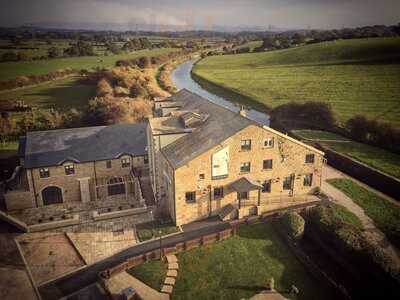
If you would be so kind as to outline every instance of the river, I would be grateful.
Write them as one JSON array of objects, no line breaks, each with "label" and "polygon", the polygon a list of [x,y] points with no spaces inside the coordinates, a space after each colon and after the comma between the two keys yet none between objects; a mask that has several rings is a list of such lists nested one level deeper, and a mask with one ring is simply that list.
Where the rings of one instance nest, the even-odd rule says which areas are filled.
[{"label": "river", "polygon": [[[192,79],[191,75],[191,71],[196,60],[194,59],[185,62],[177,66],[171,74],[171,79],[179,91],[184,88],[205,98],[212,102],[224,107],[232,111],[237,112],[240,110],[240,104],[234,103],[227,99],[216,95],[204,89],[197,83]],[[269,126],[269,116],[262,112],[252,109],[247,109],[246,112],[247,117],[261,124]]]}]

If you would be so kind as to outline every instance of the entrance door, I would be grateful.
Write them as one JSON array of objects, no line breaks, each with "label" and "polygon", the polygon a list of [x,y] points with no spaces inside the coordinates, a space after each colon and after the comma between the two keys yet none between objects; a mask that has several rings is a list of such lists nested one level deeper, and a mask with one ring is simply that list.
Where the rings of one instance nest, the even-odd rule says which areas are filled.
[{"label": "entrance door", "polygon": [[[242,201],[248,200],[249,198],[249,192],[239,192],[238,191],[237,196],[239,203],[239,210],[242,206]],[[245,202],[244,203],[245,205]]]},{"label": "entrance door", "polygon": [[63,201],[61,188],[55,186],[51,186],[42,190],[42,194],[43,204],[45,205],[49,205],[53,204],[62,203]]}]

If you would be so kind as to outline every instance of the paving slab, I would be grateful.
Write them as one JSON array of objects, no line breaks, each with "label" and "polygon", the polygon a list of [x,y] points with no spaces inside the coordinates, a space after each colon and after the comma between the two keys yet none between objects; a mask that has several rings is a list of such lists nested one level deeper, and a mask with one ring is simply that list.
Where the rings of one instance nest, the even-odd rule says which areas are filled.
[{"label": "paving slab", "polygon": [[176,282],[175,278],[171,277],[166,277],[164,283],[166,285],[170,285],[174,286],[175,284],[175,280]]},{"label": "paving slab", "polygon": [[168,270],[166,276],[169,277],[177,277],[178,273],[177,270]]},{"label": "paving slab", "polygon": [[176,256],[174,255],[167,255],[166,258],[168,263],[174,263],[178,262],[178,260]]},{"label": "paving slab", "polygon": [[168,266],[168,270],[178,270],[179,268],[179,267],[178,263],[169,263]]},{"label": "paving slab", "polygon": [[173,288],[173,286],[169,285],[163,285],[162,290],[161,288],[161,293],[170,294],[172,294]]}]

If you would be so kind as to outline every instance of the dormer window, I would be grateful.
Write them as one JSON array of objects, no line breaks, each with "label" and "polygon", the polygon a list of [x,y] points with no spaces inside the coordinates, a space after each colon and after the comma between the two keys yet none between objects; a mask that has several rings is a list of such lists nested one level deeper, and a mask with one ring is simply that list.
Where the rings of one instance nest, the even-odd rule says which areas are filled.
[{"label": "dormer window", "polygon": [[121,160],[121,164],[122,168],[126,168],[130,167],[131,162],[130,159],[131,158],[126,157],[128,158],[122,158]]},{"label": "dormer window", "polygon": [[67,175],[71,175],[75,174],[74,164],[73,163],[69,163],[64,165],[65,174]]}]

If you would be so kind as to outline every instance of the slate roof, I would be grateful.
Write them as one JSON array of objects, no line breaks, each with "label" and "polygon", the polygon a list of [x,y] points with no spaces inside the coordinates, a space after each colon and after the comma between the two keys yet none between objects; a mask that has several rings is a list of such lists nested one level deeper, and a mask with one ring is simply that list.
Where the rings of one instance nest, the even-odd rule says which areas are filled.
[{"label": "slate roof", "polygon": [[242,177],[230,184],[230,187],[234,189],[235,191],[240,192],[247,192],[253,190],[257,190],[262,189],[262,185],[246,177]]},{"label": "slate roof", "polygon": [[182,110],[187,111],[197,111],[209,115],[206,121],[196,128],[190,133],[180,138],[161,149],[164,155],[175,169],[180,167],[199,155],[225,140],[234,134],[252,124],[258,124],[255,122],[242,116],[238,113],[233,112],[187,90],[183,89],[169,98],[174,101],[182,103]]},{"label": "slate roof", "polygon": [[60,165],[66,161],[85,162],[101,160],[114,159],[126,154],[134,156],[141,156],[146,154],[147,139],[146,132],[147,123],[137,123],[133,124],[120,124],[108,126],[102,126],[43,131],[32,132],[28,132],[26,137],[25,154],[25,168],[33,168],[56,165]]}]

